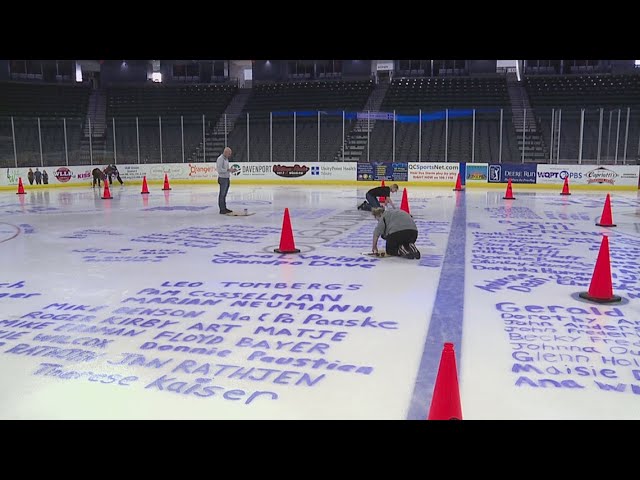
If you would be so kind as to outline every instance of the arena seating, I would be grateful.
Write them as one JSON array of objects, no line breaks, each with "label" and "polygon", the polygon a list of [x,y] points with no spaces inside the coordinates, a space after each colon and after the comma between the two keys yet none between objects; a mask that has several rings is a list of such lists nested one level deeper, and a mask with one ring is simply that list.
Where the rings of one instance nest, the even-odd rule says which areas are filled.
[{"label": "arena seating", "polygon": [[[295,128],[295,161],[316,161],[318,157],[318,116],[315,112],[320,111],[320,161],[332,161],[336,152],[340,148],[342,139],[342,116],[333,112],[353,112],[361,110],[374,86],[371,81],[350,82],[346,81],[308,81],[291,83],[266,83],[256,85],[246,104],[243,112],[230,135],[229,143],[235,146],[233,158],[237,161],[270,161],[270,127],[273,135],[273,161],[294,161],[294,123],[293,112],[312,112],[310,116],[296,115]],[[249,151],[247,152],[247,128],[246,115],[249,111]],[[273,111],[272,127],[270,125],[270,115]]]}]

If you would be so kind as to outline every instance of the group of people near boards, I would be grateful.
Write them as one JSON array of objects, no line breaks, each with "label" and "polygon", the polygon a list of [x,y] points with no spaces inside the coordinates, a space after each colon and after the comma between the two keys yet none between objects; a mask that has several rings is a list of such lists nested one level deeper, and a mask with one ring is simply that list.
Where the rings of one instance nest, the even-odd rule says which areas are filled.
[{"label": "group of people near boards", "polygon": [[[399,187],[396,183],[389,186],[381,186],[370,189],[366,193],[364,202],[358,206],[359,210],[370,211],[377,222],[373,233],[372,246],[372,254],[380,254],[378,244],[380,237],[386,241],[385,250],[386,255],[403,257],[409,259],[421,259],[421,254],[415,245],[418,235],[418,229],[412,216],[403,210],[396,208],[391,198],[391,194],[397,192]],[[216,161],[219,189],[218,201],[219,213],[225,215],[233,213],[226,205],[226,199],[230,185],[230,177],[238,171],[237,167],[229,166],[229,160],[232,155],[232,149],[226,146],[223,152]],[[92,172],[93,178],[93,187],[108,179],[109,184],[113,184],[113,176],[123,185],[121,177],[116,166],[112,164],[107,166],[104,170],[95,167]],[[382,199],[382,206],[379,199]]]},{"label": "group of people near boards", "polygon": [[121,186],[124,183],[117,168],[115,164],[111,164],[102,170],[99,168],[94,168],[92,171],[93,182],[92,183],[92,187],[96,186],[101,187],[101,181],[106,181],[108,178],[109,185],[113,185],[113,180],[114,176],[119,182]]}]

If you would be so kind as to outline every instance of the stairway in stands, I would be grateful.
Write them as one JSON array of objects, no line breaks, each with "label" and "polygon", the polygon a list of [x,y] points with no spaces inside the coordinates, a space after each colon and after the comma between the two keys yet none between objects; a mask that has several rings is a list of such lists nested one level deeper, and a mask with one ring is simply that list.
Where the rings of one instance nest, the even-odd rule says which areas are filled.
[{"label": "stairway in stands", "polygon": [[[365,117],[356,120],[352,128],[346,135],[344,145],[344,157],[342,145],[335,156],[335,161],[340,161],[355,162],[359,161],[367,146],[367,137],[375,126],[376,120],[370,120]],[[379,83],[372,91],[363,109],[363,112],[377,113],[381,106],[387,91],[389,87],[389,83]]]},{"label": "stairway in stands", "polygon": [[[512,108],[513,123],[516,133],[516,137],[520,154],[522,159],[522,152],[524,146],[524,162],[537,163],[544,163],[546,158],[548,158],[548,151],[538,125],[525,88],[522,82],[518,82],[515,74],[511,73],[507,77],[507,86]],[[523,142],[523,132],[524,134],[524,145]]]}]

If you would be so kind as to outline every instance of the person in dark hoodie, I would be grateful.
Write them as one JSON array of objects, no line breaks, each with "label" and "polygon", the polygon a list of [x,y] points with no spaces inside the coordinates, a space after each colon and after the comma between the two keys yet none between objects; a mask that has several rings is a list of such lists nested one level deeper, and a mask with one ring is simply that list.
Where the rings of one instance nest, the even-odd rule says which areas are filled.
[{"label": "person in dark hoodie", "polygon": [[48,173],[44,169],[42,173],[42,178],[43,184],[48,184]]},{"label": "person in dark hoodie", "polygon": [[365,196],[366,200],[360,205],[358,207],[359,210],[371,211],[374,208],[378,208],[381,206],[378,197],[383,197],[385,198],[384,202],[385,206],[388,205],[395,206],[391,200],[390,196],[392,192],[394,193],[398,191],[399,188],[397,184],[393,184],[389,187],[387,186],[381,187],[383,186],[376,187],[368,191]]},{"label": "person in dark hoodie", "polygon": [[34,173],[32,169],[30,168],[29,168],[27,177],[30,184],[31,185],[33,185],[34,179]]},{"label": "person in dark hoodie", "polygon": [[109,184],[112,185],[113,183],[113,177],[114,175],[121,185],[123,184],[123,181],[120,176],[119,172],[117,168],[114,164],[110,164],[112,165],[109,165],[105,168],[104,173],[107,177],[109,181]]}]

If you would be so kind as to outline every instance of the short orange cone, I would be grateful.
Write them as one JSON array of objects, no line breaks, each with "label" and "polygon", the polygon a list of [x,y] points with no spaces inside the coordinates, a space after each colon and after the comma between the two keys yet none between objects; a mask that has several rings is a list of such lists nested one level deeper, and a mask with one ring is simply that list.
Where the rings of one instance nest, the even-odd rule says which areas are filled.
[{"label": "short orange cone", "polygon": [[608,236],[603,235],[603,237],[592,277],[588,292],[583,292],[579,293],[579,297],[597,303],[612,303],[622,301],[621,297],[613,294],[609,247]]},{"label": "short orange cone", "polygon": [[608,227],[616,227],[617,225],[613,223],[611,206],[610,195],[611,194],[607,194],[601,218],[599,223],[596,223],[597,226]]},{"label": "short orange cone", "polygon": [[21,177],[19,177],[18,190],[16,194],[23,195],[21,194],[26,194]]},{"label": "short orange cone", "polygon": [[430,408],[428,416],[428,420],[462,420],[462,414],[455,356],[454,347],[453,343],[445,342],[443,348]]},{"label": "short orange cone", "polygon": [[274,249],[274,252],[279,253],[300,253],[300,250],[295,247],[295,243],[293,234],[289,212],[288,208],[285,208],[284,213],[281,235],[280,244],[278,249]]},{"label": "short orange cone", "polygon": [[568,177],[565,177],[563,186],[562,191],[560,195],[571,195],[569,191],[569,188]]},{"label": "short orange cone", "polygon": [[102,199],[111,199],[113,198],[110,193],[109,184],[109,183],[108,179],[105,179],[104,182],[104,189]]},{"label": "short orange cone", "polygon": [[504,199],[515,199],[514,195],[513,197],[512,185],[512,181],[510,177],[508,180],[508,182],[505,195],[503,198]]},{"label": "short orange cone", "polygon": [[400,209],[404,211],[409,214],[411,215],[408,201],[407,190],[408,189],[404,188],[400,206]]},{"label": "short orange cone", "polygon": [[[383,205],[384,205],[386,198],[387,197],[379,197],[378,199],[380,204]],[[385,183],[384,178],[381,183],[381,187],[385,187]]]},{"label": "short orange cone", "polygon": [[149,192],[147,183],[146,178],[146,174],[144,177],[143,175],[142,189],[141,194],[148,194],[151,192]]},{"label": "short orange cone", "polygon": [[454,190],[455,191],[462,191],[461,180],[460,173],[457,174],[456,184]]},{"label": "short orange cone", "polygon": [[169,183],[168,176],[165,172],[164,181],[164,185],[162,190],[166,191],[171,189]]}]

